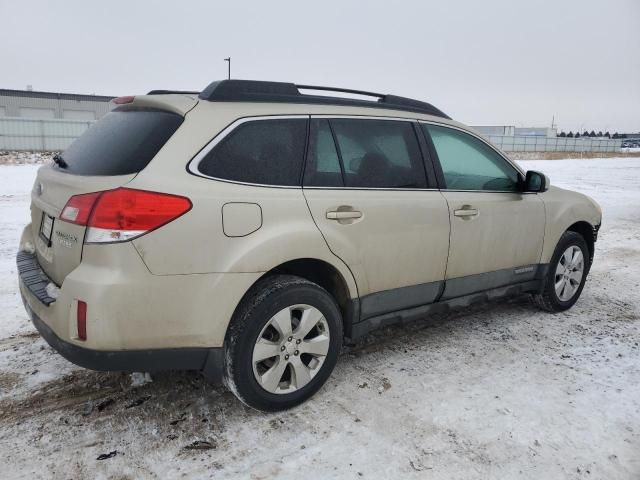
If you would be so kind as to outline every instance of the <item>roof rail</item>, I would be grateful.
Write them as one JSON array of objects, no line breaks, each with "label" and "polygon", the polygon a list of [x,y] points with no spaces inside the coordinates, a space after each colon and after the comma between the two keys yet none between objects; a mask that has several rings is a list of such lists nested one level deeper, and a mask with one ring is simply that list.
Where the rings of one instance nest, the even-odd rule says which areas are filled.
[{"label": "roof rail", "polygon": [[197,95],[201,93],[197,91],[187,91],[171,90],[167,90],[160,89],[156,90],[152,90],[150,91],[145,95],[155,95],[176,94],[182,94]]},{"label": "roof rail", "polygon": [[[317,86],[299,85],[292,83],[246,80],[221,80],[212,82],[199,94],[199,98],[209,101],[220,102],[255,102],[317,104],[372,107],[408,111],[446,118],[450,118],[439,109],[428,103],[408,98],[387,94],[383,94],[358,90]],[[300,90],[312,90],[345,93],[373,97],[374,101],[319,95],[310,95],[301,93]]]}]

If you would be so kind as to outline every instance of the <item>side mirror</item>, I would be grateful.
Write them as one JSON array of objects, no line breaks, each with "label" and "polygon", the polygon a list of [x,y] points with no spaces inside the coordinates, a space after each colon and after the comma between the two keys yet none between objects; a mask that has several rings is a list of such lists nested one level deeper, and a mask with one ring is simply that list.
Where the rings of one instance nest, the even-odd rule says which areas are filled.
[{"label": "side mirror", "polygon": [[544,192],[548,190],[549,186],[549,178],[541,172],[535,171],[526,171],[526,177],[524,183],[524,192]]}]

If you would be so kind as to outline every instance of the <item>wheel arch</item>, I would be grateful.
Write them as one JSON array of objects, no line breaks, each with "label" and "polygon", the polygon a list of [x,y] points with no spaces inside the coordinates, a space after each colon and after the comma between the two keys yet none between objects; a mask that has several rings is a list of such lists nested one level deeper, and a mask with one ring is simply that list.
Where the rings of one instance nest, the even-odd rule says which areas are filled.
[{"label": "wheel arch", "polygon": [[351,327],[359,318],[360,304],[356,285],[352,276],[345,278],[345,274],[334,265],[325,260],[314,258],[298,258],[283,262],[267,271],[257,279],[247,290],[234,310],[234,315],[244,299],[260,281],[269,276],[281,274],[295,275],[317,284],[326,290],[335,299],[342,315],[344,332],[343,336],[349,338],[351,334]]},{"label": "wheel arch", "polygon": [[596,236],[596,228],[587,221],[578,221],[569,226],[566,231],[571,231],[580,234],[584,239],[587,244],[589,251],[589,266],[592,263],[594,256]]}]

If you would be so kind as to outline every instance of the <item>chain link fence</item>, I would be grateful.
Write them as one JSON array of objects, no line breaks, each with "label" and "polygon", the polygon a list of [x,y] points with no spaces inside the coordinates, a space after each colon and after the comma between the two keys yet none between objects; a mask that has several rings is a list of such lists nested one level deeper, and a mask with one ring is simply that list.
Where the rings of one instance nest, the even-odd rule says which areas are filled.
[{"label": "chain link fence", "polygon": [[485,138],[502,150],[508,152],[619,152],[621,148],[622,140],[597,137],[581,137],[577,138],[559,137],[529,136],[508,136],[486,135]]},{"label": "chain link fence", "polygon": [[[0,117],[0,150],[11,151],[60,151],[65,149],[96,121],[89,121],[52,119],[45,120],[7,117]],[[620,152],[622,140],[614,139],[584,137],[576,138],[533,136],[509,136],[487,135],[486,138],[500,149],[510,152]]]},{"label": "chain link fence", "polygon": [[11,151],[61,151],[67,148],[70,144],[90,127],[96,121],[91,121],[52,119],[45,120],[24,118],[0,117],[0,150]]}]

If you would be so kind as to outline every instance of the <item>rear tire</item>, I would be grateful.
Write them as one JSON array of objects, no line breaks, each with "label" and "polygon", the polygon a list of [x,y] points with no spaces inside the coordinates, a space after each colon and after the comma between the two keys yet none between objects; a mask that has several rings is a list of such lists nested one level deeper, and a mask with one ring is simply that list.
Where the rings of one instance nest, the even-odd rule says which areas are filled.
[{"label": "rear tire", "polygon": [[568,231],[561,236],[549,265],[549,269],[545,278],[543,291],[539,294],[533,294],[533,300],[541,309],[551,312],[559,312],[564,311],[572,307],[578,299],[584,287],[590,266],[590,256],[588,247],[583,237],[579,233]]},{"label": "rear tire", "polygon": [[225,348],[224,383],[247,406],[263,411],[278,411],[293,407],[305,401],[318,391],[330,375],[337,361],[343,338],[342,320],[339,308],[332,296],[320,286],[300,277],[289,275],[277,275],[263,278],[247,293],[235,312],[226,337]]}]

